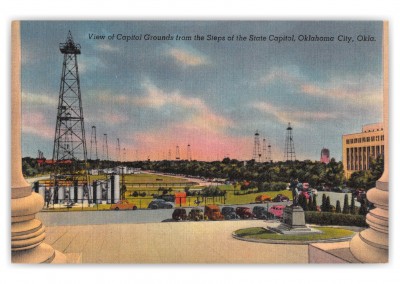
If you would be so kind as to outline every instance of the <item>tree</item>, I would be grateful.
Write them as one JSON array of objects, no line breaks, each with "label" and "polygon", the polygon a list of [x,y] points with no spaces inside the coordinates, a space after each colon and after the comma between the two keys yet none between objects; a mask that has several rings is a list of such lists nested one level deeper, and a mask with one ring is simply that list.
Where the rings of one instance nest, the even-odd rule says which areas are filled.
[{"label": "tree", "polygon": [[307,211],[307,201],[306,197],[302,194],[299,195],[298,204],[304,209],[302,210]]},{"label": "tree", "polygon": [[313,206],[314,204],[314,199],[316,199],[312,196],[311,195],[307,205],[307,211],[315,211]]},{"label": "tree", "polygon": [[366,203],[366,199],[364,198],[360,201],[361,205],[358,213],[360,214],[358,215],[364,215],[364,216],[368,213],[368,209]]},{"label": "tree", "polygon": [[331,197],[327,196],[326,201],[325,210],[326,212],[330,212],[331,208],[330,198]]},{"label": "tree", "polygon": [[341,213],[341,207],[340,202],[338,199],[336,203],[336,208],[335,212],[337,213]]},{"label": "tree", "polygon": [[349,214],[350,212],[350,210],[348,200],[348,194],[345,194],[344,203],[343,209],[342,213],[345,214]]},{"label": "tree", "polygon": [[316,199],[317,199],[315,195],[313,198],[312,204],[313,204],[312,208],[313,206],[313,211],[317,211],[317,204]]},{"label": "tree", "polygon": [[324,193],[322,197],[322,203],[320,207],[322,212],[325,212],[326,210],[326,194]]},{"label": "tree", "polygon": [[350,210],[350,214],[356,214],[355,201],[353,197],[351,200]]}]

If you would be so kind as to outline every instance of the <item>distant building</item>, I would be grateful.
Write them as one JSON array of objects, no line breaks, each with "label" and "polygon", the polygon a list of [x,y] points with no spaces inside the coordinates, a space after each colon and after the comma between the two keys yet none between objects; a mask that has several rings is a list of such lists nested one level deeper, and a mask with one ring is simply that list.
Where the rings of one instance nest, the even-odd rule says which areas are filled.
[{"label": "distant building", "polygon": [[327,164],[330,162],[330,153],[329,149],[325,148],[324,147],[321,151],[320,163],[321,162]]},{"label": "distant building", "polygon": [[363,126],[361,133],[346,134],[342,136],[342,150],[343,162],[345,177],[348,179],[354,171],[368,170],[370,166],[370,159],[379,157],[379,156],[384,154],[384,138],[383,123],[376,123]]}]

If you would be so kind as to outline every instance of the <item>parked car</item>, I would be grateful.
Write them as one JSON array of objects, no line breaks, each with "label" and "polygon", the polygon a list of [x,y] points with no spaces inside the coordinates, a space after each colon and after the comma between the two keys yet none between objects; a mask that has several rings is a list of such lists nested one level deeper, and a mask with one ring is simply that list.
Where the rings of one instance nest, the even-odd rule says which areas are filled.
[{"label": "parked car", "polygon": [[110,210],[136,210],[137,208],[138,207],[134,204],[130,203],[126,200],[121,200],[116,203],[111,205]]},{"label": "parked car", "polygon": [[266,195],[260,195],[255,198],[255,202],[259,203],[263,203],[268,201],[272,201],[272,198],[270,196]]},{"label": "parked car", "polygon": [[246,207],[237,207],[236,210],[236,214],[242,219],[246,219],[253,218],[254,216],[251,211],[250,208]]},{"label": "parked car", "polygon": [[260,206],[256,206],[253,208],[253,212],[252,212],[255,217],[255,218],[259,219],[263,219],[267,220],[268,219],[272,219],[274,216],[270,213],[268,211],[266,207]]},{"label": "parked car", "polygon": [[286,196],[282,194],[278,194],[275,198],[272,199],[273,202],[282,202],[289,201],[289,198]]},{"label": "parked car", "polygon": [[203,209],[198,208],[194,208],[189,212],[188,219],[191,220],[197,221],[204,220],[204,214]]},{"label": "parked car", "polygon": [[216,205],[208,205],[204,207],[206,208],[205,209],[204,214],[205,219],[214,220],[223,220],[224,218],[224,217],[221,213],[219,207]]},{"label": "parked car", "polygon": [[151,201],[148,206],[149,209],[170,209],[174,207],[174,204],[170,202],[166,202],[165,200],[161,199],[155,199]]},{"label": "parked car", "polygon": [[187,220],[188,216],[187,217],[186,209],[182,208],[176,208],[172,214],[172,219],[176,220],[177,221],[183,220]]},{"label": "parked car", "polygon": [[269,212],[272,214],[273,214],[274,217],[279,218],[283,217],[283,213],[284,209],[286,206],[280,205],[275,205],[271,207],[270,207],[268,211]]},{"label": "parked car", "polygon": [[221,213],[222,211],[222,214],[226,220],[234,219],[238,219],[239,217],[236,213],[234,208],[232,207],[223,207]]},{"label": "parked car", "polygon": [[313,188],[309,188],[307,191],[310,196],[313,197],[318,195],[318,193],[317,189]]},{"label": "parked car", "polygon": [[310,198],[310,194],[306,191],[300,191],[299,195],[303,195],[307,200]]}]

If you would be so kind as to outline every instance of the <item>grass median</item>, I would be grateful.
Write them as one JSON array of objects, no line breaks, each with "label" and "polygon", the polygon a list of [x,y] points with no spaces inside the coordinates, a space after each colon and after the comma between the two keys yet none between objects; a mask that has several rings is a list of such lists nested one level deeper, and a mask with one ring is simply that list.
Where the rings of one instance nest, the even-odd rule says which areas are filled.
[{"label": "grass median", "polygon": [[238,237],[246,239],[261,240],[266,240],[289,241],[320,241],[324,240],[335,239],[348,238],[354,235],[353,231],[341,228],[329,227],[312,227],[323,232],[320,234],[313,234],[291,235],[285,235],[279,234],[262,227],[254,227],[252,228],[241,229],[234,232],[234,234]]}]

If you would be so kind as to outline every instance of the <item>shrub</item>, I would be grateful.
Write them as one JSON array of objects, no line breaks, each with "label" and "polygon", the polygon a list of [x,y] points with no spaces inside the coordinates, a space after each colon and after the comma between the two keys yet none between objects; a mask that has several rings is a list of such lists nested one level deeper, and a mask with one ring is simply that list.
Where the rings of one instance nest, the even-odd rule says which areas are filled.
[{"label": "shrub", "polygon": [[306,197],[302,194],[300,194],[298,198],[298,202],[299,206],[301,206],[305,212],[307,209],[307,201]]},{"label": "shrub", "polygon": [[352,214],[356,214],[356,211],[354,198],[352,198],[350,208],[350,213]]},{"label": "shrub", "polygon": [[341,207],[340,202],[341,201],[337,200],[336,205],[336,209],[335,213],[341,213]]},{"label": "shrub", "polygon": [[307,211],[309,212],[305,212],[305,221],[309,224],[328,225],[351,226],[366,227],[367,225],[365,220],[365,216],[361,215],[351,215],[339,213],[321,212],[311,212]]},{"label": "shrub", "polygon": [[325,207],[326,209],[326,194],[324,193],[322,197],[322,202],[320,208],[322,209],[320,210],[324,212],[326,211]]},{"label": "shrub", "polygon": [[[350,210],[348,200],[348,194],[346,194],[344,200],[344,205],[342,213],[345,214],[349,214],[350,212]],[[354,199],[352,199],[353,201],[354,203]]]},{"label": "shrub", "polygon": [[368,212],[368,209],[366,203],[366,199],[362,199],[360,203],[361,203],[358,214],[365,216]]}]

